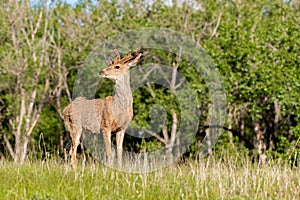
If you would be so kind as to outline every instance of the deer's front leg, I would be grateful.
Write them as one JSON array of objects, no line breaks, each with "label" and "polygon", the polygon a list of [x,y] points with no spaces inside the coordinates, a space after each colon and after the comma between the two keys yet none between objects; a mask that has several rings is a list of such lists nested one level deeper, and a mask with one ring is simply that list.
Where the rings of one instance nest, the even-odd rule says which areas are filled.
[{"label": "deer's front leg", "polygon": [[116,133],[116,142],[117,150],[118,162],[118,166],[121,167],[122,167],[122,155],[123,147],[123,143],[125,132],[126,131],[122,129],[121,131],[120,129],[120,131]]},{"label": "deer's front leg", "polygon": [[106,152],[106,161],[108,165],[111,165],[112,163],[112,157],[111,142],[111,130],[107,129],[105,130],[103,130],[103,136],[105,144]]}]

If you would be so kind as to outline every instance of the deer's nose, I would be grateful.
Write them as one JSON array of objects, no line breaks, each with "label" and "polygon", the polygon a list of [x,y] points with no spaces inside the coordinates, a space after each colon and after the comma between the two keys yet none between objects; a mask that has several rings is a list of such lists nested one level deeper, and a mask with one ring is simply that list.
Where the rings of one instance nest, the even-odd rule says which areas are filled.
[{"label": "deer's nose", "polygon": [[103,75],[104,70],[100,70],[99,73],[99,75]]}]

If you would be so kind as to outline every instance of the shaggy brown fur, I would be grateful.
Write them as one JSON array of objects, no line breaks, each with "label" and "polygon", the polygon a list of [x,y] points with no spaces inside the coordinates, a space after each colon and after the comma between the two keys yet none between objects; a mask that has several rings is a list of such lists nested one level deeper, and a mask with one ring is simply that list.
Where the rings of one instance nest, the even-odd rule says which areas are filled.
[{"label": "shaggy brown fur", "polygon": [[104,139],[106,151],[107,161],[108,164],[112,164],[111,133],[116,133],[116,139],[118,162],[120,167],[122,164],[122,147],[125,131],[133,116],[132,102],[133,103],[130,85],[130,77],[129,68],[137,64],[142,54],[135,50],[134,52],[122,58],[118,55],[116,59],[112,61],[110,65],[100,72],[100,76],[115,80],[115,92],[113,96],[109,96],[103,99],[94,99],[90,100],[82,97],[77,98],[63,110],[63,114],[65,126],[70,133],[72,140],[72,147],[70,151],[72,166],[76,167],[77,162],[76,155],[77,148],[80,143],[80,138],[82,135],[83,129],[93,133],[102,133]]}]

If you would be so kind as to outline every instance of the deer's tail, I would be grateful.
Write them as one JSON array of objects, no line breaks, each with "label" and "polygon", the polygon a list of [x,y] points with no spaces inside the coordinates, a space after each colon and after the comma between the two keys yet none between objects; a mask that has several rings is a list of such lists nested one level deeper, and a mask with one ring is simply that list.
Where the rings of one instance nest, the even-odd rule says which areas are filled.
[{"label": "deer's tail", "polygon": [[64,109],[62,113],[63,115],[65,127],[69,132],[71,129],[71,124],[73,123],[72,116],[72,106],[70,105],[68,106]]}]

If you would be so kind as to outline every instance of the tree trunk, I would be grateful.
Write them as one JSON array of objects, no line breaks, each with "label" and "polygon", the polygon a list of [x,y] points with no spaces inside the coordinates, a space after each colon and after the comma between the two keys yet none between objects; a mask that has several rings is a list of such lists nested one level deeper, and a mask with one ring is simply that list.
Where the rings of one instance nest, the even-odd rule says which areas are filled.
[{"label": "tree trunk", "polygon": [[172,109],[172,121],[171,136],[166,146],[167,150],[166,151],[167,160],[169,161],[173,161],[173,153],[175,142],[177,130],[177,124],[178,122],[177,115],[176,111]]},{"label": "tree trunk", "polygon": [[265,153],[266,147],[265,141],[264,134],[260,129],[260,125],[259,123],[255,123],[255,129],[254,127],[255,136],[254,145],[258,152],[258,160],[259,164],[265,164],[266,162],[266,157]]}]

